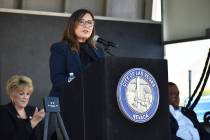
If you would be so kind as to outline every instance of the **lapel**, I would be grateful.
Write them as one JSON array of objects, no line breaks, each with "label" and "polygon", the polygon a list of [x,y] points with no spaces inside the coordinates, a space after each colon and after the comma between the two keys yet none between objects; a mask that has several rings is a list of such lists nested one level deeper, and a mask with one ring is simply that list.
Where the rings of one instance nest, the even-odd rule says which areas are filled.
[{"label": "lapel", "polygon": [[82,64],[78,53],[74,51],[72,51],[73,57],[75,58],[76,62],[77,64],[79,64],[74,66],[78,66],[79,71],[82,72],[83,68],[82,69]]},{"label": "lapel", "polygon": [[[91,47],[84,47],[83,49],[88,56],[90,56],[95,62],[100,56],[100,55],[98,51],[99,50]],[[79,73],[83,71],[84,68],[83,67],[79,54],[77,52],[70,50],[69,53],[70,51],[70,56],[74,58],[72,59],[76,59],[75,60],[76,65],[74,66],[78,67],[78,69],[80,72]]]},{"label": "lapel", "polygon": [[95,61],[98,59],[99,55],[96,50],[97,49],[95,49],[91,47],[85,47],[84,50],[91,58]]},{"label": "lapel", "polygon": [[[11,102],[5,106],[7,106],[7,109],[11,115],[15,118],[17,118],[18,113],[17,112],[12,102]],[[27,107],[26,105],[25,110],[27,117],[28,117],[32,116],[35,110],[34,109],[36,108],[30,108],[28,105]]]}]

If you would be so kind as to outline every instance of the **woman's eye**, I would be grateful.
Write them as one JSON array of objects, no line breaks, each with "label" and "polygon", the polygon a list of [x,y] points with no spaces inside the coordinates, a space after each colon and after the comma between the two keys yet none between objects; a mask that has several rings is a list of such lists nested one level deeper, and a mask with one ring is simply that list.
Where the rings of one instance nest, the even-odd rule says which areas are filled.
[{"label": "woman's eye", "polygon": [[24,95],[24,93],[19,93],[19,95]]},{"label": "woman's eye", "polygon": [[29,96],[31,94],[29,93],[17,93],[22,96],[22,95],[26,95]]}]

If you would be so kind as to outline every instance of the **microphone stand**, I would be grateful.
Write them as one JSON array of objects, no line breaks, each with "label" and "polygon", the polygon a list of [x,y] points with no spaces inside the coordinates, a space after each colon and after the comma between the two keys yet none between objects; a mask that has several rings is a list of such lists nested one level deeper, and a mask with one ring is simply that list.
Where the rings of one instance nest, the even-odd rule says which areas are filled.
[{"label": "microphone stand", "polygon": [[110,52],[111,48],[110,50],[110,46],[106,45],[102,45],[104,46],[104,51],[110,56],[116,56]]}]

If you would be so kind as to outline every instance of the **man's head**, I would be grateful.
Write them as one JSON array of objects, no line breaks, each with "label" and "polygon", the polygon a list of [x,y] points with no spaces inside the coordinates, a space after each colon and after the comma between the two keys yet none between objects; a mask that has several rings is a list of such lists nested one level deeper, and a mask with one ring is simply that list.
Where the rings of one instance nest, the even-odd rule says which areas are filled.
[{"label": "man's head", "polygon": [[176,84],[172,82],[169,82],[168,85],[168,90],[169,104],[175,106],[173,107],[178,107],[179,105],[180,100],[179,95],[179,90]]}]

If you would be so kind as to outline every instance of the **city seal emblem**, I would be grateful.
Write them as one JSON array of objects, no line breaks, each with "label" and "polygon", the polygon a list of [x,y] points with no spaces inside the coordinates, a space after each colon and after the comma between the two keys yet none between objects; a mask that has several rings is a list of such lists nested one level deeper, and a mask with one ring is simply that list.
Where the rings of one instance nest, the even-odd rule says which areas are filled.
[{"label": "city seal emblem", "polygon": [[123,74],[120,79],[118,83],[117,90],[117,99],[119,107],[121,111],[127,119],[131,120],[132,122],[139,123],[144,123],[149,121],[155,114],[157,110],[159,103],[159,89],[157,83],[155,79],[147,70],[140,68],[132,68]]}]

